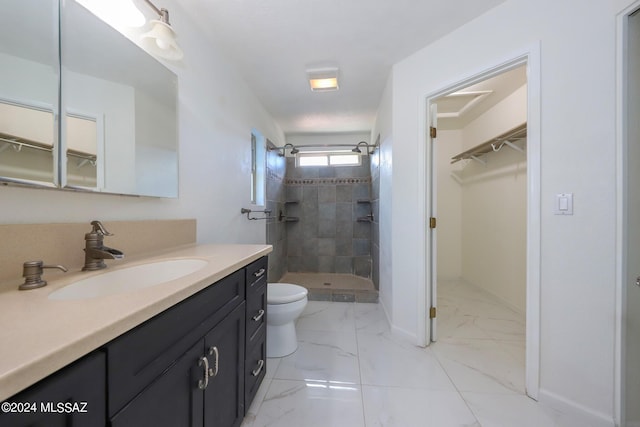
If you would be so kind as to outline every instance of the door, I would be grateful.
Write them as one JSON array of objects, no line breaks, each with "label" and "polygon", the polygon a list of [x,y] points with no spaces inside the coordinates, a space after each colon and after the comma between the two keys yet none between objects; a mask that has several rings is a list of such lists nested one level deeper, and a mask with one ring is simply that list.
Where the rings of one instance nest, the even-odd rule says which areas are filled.
[{"label": "door", "polygon": [[433,103],[429,107],[430,121],[429,119],[430,127],[428,138],[428,162],[430,179],[428,187],[428,206],[427,211],[429,216],[428,247],[428,262],[430,266],[427,273],[428,289],[430,297],[429,323],[426,328],[430,337],[430,341],[435,342],[437,339],[437,324],[436,317],[437,295],[437,188],[437,146],[436,142],[437,136],[437,104]]},{"label": "door", "polygon": [[205,390],[204,426],[211,427],[221,426],[228,427],[236,427],[241,424],[244,416],[244,400],[245,314],[245,302],[239,306],[205,336],[205,349],[209,362],[210,374],[208,385]]},{"label": "door", "polygon": [[203,341],[199,340],[172,364],[173,365],[111,419],[111,427],[117,427],[172,426],[199,427],[203,426],[203,391],[199,388],[198,383],[204,376],[203,367],[199,362],[202,357],[203,349]]},{"label": "door", "polygon": [[640,427],[640,359],[640,184],[640,134],[640,67],[640,11],[636,11],[629,16],[628,26],[627,73],[627,112],[626,116],[627,136],[627,152],[625,168],[627,174],[625,211],[626,217],[626,229],[624,234],[626,238],[626,278],[623,293],[623,304],[626,311],[626,332],[623,338],[625,343],[623,376],[625,383],[624,403],[625,407],[626,425],[630,427]]}]

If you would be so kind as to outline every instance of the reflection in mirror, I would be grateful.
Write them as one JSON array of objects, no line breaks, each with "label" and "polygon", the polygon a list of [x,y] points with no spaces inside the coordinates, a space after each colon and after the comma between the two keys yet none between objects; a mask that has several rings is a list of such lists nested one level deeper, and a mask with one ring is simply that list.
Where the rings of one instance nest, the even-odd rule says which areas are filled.
[{"label": "reflection in mirror", "polygon": [[62,75],[61,107],[64,112],[61,143],[66,154],[62,159],[66,173],[62,183],[68,187],[81,187],[103,192],[166,197],[177,197],[178,186],[177,127],[177,78],[172,72],[120,33],[73,0],[64,0],[61,19]]},{"label": "reflection in mirror", "polygon": [[98,118],[94,117],[85,117],[66,113],[66,146],[67,168],[67,184],[74,187],[97,188],[102,188],[102,182],[98,183],[98,168],[97,164],[98,140],[98,136],[103,135],[102,128],[102,123],[98,124]]},{"label": "reflection in mirror", "polygon": [[59,79],[58,74],[58,0],[3,0],[2,23],[0,27],[0,180],[50,186],[56,184],[56,147],[57,135],[55,119],[57,114]]}]

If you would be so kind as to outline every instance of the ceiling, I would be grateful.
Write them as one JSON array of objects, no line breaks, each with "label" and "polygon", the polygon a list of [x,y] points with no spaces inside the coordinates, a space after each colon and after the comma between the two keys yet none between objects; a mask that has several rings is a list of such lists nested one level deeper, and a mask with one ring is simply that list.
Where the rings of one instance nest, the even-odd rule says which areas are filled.
[{"label": "ceiling", "polygon": [[[237,67],[239,72],[286,134],[370,131],[392,65],[499,4],[505,0],[227,0],[179,0],[193,22],[202,28],[213,44],[220,47]],[[306,76],[306,69],[333,66],[339,67],[340,90],[331,92],[311,92]]]},{"label": "ceiling", "polygon": [[462,129],[474,120],[527,83],[527,76],[525,64],[454,92],[436,99],[438,115],[438,128],[446,130],[457,129]]}]

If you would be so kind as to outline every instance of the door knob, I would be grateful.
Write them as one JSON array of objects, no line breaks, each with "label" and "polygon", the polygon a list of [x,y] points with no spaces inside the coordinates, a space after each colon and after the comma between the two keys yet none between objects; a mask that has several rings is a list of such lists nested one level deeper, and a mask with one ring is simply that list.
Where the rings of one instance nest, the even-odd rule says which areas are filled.
[{"label": "door knob", "polygon": [[640,287],[640,277],[639,275],[636,279],[636,283],[635,281],[636,286]]}]

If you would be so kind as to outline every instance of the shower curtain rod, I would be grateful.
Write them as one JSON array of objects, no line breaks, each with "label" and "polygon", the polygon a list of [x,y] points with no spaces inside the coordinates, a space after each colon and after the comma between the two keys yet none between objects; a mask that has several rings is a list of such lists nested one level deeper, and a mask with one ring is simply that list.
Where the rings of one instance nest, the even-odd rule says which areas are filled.
[{"label": "shower curtain rod", "polygon": [[277,147],[267,147],[267,151],[282,150],[289,148],[321,148],[344,147],[350,147],[363,146],[367,148],[377,148],[377,145],[373,145],[364,143],[358,143],[357,145],[353,144],[303,144],[301,145],[285,144],[285,146]]}]

